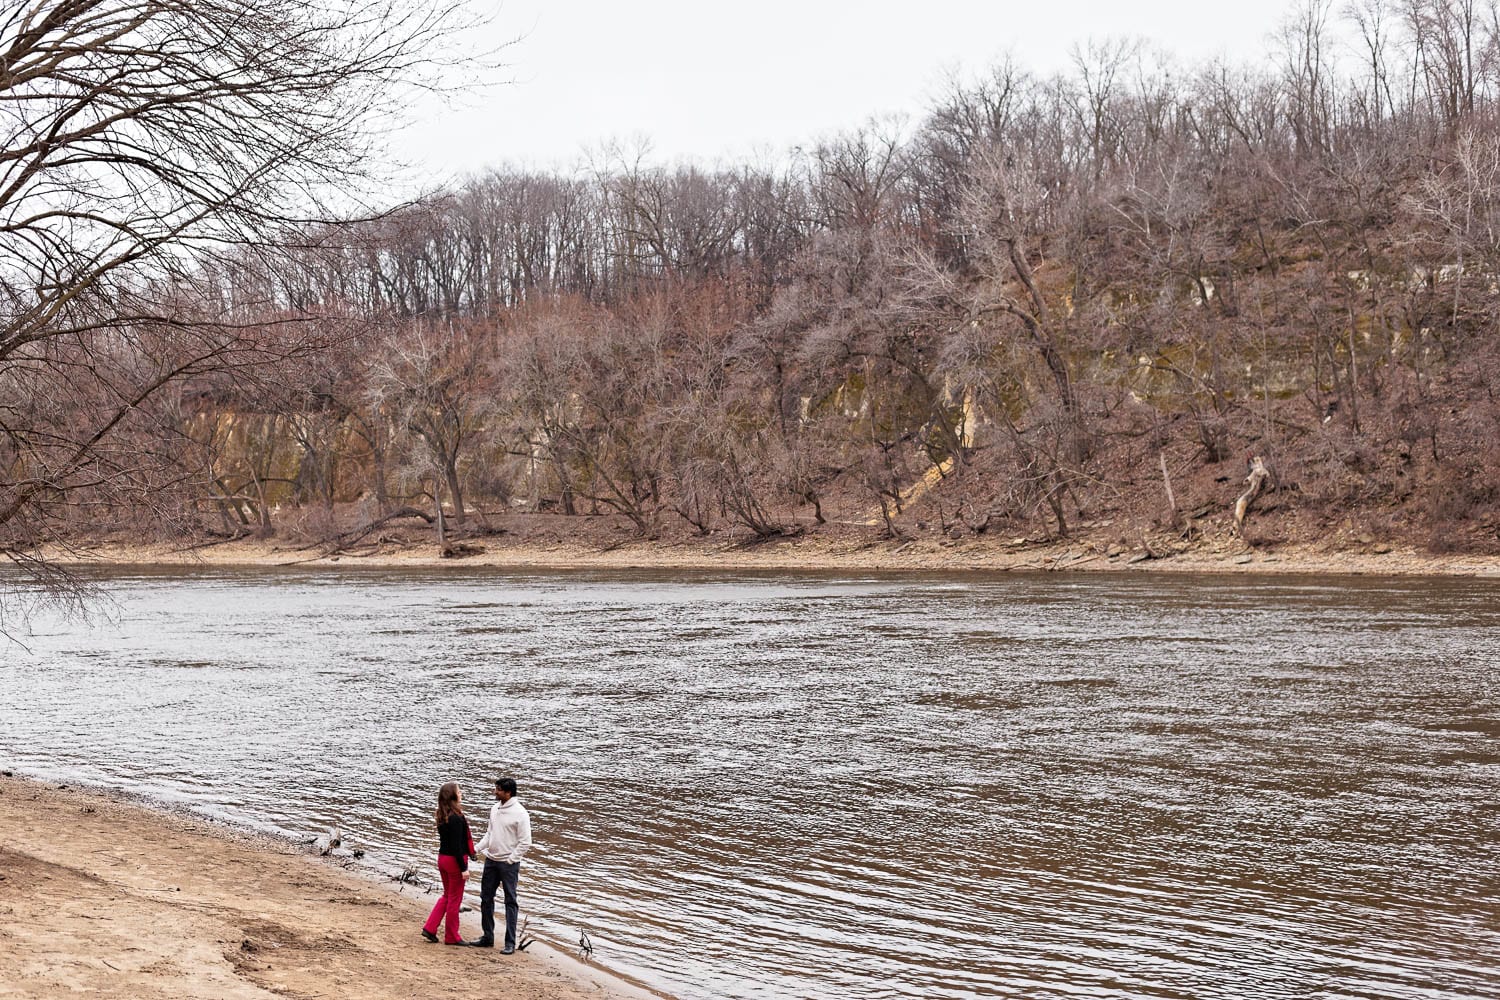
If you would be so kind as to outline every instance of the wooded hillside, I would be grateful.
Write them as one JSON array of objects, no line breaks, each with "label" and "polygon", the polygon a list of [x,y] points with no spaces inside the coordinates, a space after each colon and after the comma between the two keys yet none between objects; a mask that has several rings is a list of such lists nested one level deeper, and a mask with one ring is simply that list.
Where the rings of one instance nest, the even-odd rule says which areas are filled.
[{"label": "wooded hillside", "polygon": [[[1252,455],[1270,472],[1243,531],[1250,543],[1316,539],[1337,530],[1449,551],[1500,552],[1500,38],[1493,8],[1454,0],[1367,1],[1348,9],[1313,3],[1292,20],[1265,65],[1174,67],[1136,45],[1112,41],[1080,52],[1072,73],[1043,79],[1012,63],[952,88],[919,123],[875,121],[798,151],[780,166],[658,167],[617,153],[569,174],[501,169],[379,219],[283,234],[278,243],[200,257],[128,286],[179,328],[231,323],[244,343],[219,364],[190,367],[154,388],[111,428],[109,459],[66,470],[3,527],[11,549],[103,527],[149,522],[168,534],[288,533],[347,538],[395,513],[442,519],[446,537],[503,528],[514,514],[610,515],[644,538],[689,533],[762,537],[845,528],[881,535],[1057,537],[1107,524],[1106,537],[1228,535]],[[29,367],[127,364],[143,346],[112,325],[4,359],[6,412],[25,414],[0,436],[0,462],[14,482],[44,477],[96,401],[85,391],[31,395]],[[57,428],[56,442],[14,432],[25,423]]]}]

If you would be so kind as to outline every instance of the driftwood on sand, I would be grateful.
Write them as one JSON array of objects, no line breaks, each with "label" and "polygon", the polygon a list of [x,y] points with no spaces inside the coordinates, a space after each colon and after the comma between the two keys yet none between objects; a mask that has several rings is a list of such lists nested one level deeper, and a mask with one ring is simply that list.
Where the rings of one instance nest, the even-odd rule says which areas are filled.
[{"label": "driftwood on sand", "polygon": [[1242,538],[1245,520],[1254,502],[1268,487],[1268,482],[1271,476],[1262,456],[1256,455],[1250,457],[1248,461],[1249,470],[1245,480],[1247,488],[1236,500],[1233,512],[1235,533]]}]

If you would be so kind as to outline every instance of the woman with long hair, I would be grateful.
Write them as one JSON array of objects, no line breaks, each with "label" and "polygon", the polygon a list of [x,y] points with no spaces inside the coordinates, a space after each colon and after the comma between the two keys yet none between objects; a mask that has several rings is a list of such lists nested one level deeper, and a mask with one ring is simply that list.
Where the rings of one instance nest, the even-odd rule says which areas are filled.
[{"label": "woman with long hair", "polygon": [[435,944],[438,940],[436,934],[439,924],[445,924],[443,943],[453,945],[464,944],[459,931],[459,912],[468,871],[468,859],[476,856],[468,822],[463,812],[460,788],[456,782],[448,782],[439,789],[435,821],[440,843],[438,864],[443,890],[422,930],[422,937]]}]

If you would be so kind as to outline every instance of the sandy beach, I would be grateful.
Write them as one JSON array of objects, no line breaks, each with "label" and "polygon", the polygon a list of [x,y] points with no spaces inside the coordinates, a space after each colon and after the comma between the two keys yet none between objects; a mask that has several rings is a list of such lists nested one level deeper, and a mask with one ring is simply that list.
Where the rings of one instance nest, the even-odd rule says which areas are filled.
[{"label": "sandy beach", "polygon": [[1411,576],[1500,577],[1500,557],[1465,554],[1437,555],[1414,548],[1348,538],[1324,544],[1285,544],[1259,550],[1236,541],[1154,545],[1151,550],[1087,540],[1041,543],[1022,538],[959,542],[922,539],[881,541],[805,538],[743,544],[703,541],[633,541],[605,546],[574,541],[512,540],[502,535],[485,541],[461,558],[442,558],[434,545],[407,541],[350,552],[331,553],[321,546],[276,539],[247,539],[206,545],[106,543],[47,549],[46,557],[60,564],[138,566],[345,566],[379,568],[474,567],[527,570],[648,570],[952,572],[1165,572]]},{"label": "sandy beach", "polygon": [[[435,897],[373,882],[281,842],[259,838],[192,816],[153,810],[102,792],[0,776],[0,997],[50,998],[80,995],[127,998],[425,998],[455,995],[517,1000],[642,999],[656,995],[539,942],[511,957],[487,950],[428,945],[417,933]],[[478,912],[463,914],[464,935],[478,934]]]}]

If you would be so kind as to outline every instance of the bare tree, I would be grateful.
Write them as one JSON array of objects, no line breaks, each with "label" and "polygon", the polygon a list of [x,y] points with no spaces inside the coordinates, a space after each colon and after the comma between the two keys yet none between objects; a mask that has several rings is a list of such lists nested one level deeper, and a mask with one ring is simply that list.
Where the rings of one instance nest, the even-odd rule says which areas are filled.
[{"label": "bare tree", "polygon": [[1345,7],[1345,17],[1354,24],[1360,35],[1361,54],[1367,65],[1368,106],[1365,113],[1372,123],[1379,124],[1396,112],[1396,100],[1393,91],[1390,63],[1394,29],[1397,16],[1392,0],[1353,0]]},{"label": "bare tree", "polygon": [[1295,135],[1298,149],[1303,152],[1325,154],[1330,150],[1334,95],[1333,60],[1329,23],[1333,10],[1333,0],[1301,0],[1284,21],[1279,31],[1283,77],[1288,89],[1288,118]]},{"label": "bare tree", "polygon": [[446,546],[444,494],[451,504],[453,519],[459,528],[466,526],[465,471],[474,458],[471,447],[483,428],[492,402],[486,388],[485,331],[450,322],[435,326],[400,330],[389,338],[383,352],[384,360],[370,375],[370,408],[390,414],[397,425],[411,437],[415,477],[433,498],[440,546]]},{"label": "bare tree", "polygon": [[[115,453],[109,443],[144,418],[144,404],[171,384],[220,372],[233,374],[317,346],[321,335],[296,324],[304,307],[216,279],[205,262],[249,258],[263,270],[276,268],[280,248],[298,243],[288,228],[348,212],[383,120],[405,87],[437,84],[435,54],[462,21],[458,4],[399,0],[12,0],[0,7],[0,401],[0,548],[11,554],[44,540],[45,516],[77,489],[148,496],[155,460]],[[50,411],[66,401],[67,420]]]}]

